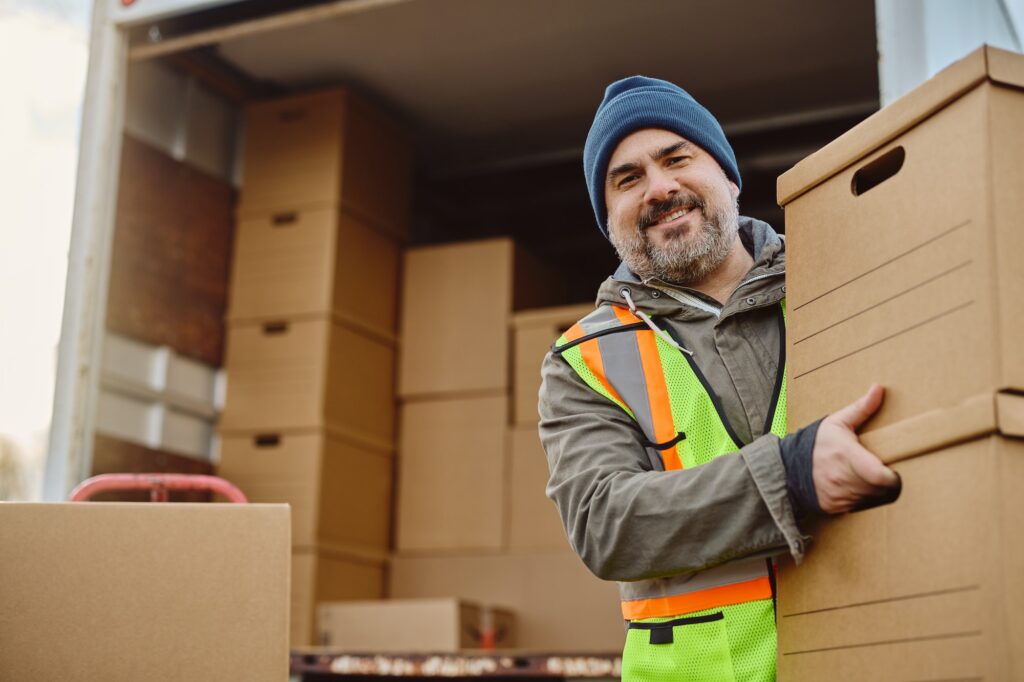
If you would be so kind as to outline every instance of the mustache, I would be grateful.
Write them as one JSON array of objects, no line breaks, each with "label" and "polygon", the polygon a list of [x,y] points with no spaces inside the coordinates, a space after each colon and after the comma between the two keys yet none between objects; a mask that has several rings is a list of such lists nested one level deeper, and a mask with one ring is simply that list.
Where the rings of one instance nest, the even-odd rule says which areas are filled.
[{"label": "mustache", "polygon": [[689,205],[694,208],[704,209],[705,205],[703,201],[695,194],[686,194],[684,195],[676,195],[671,198],[653,205],[648,208],[639,218],[637,224],[638,231],[642,232],[657,222],[659,217],[665,214]]}]

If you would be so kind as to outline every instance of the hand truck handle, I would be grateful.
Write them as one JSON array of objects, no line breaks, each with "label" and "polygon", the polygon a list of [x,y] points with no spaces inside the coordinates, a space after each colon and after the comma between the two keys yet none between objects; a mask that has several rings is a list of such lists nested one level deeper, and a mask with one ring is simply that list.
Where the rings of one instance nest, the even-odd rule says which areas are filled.
[{"label": "hand truck handle", "polygon": [[149,490],[152,502],[168,502],[170,490],[197,490],[210,491],[221,495],[234,503],[246,503],[247,499],[241,490],[226,480],[215,476],[190,474],[142,473],[134,474],[120,473],[118,474],[104,474],[92,477],[79,484],[70,495],[70,501],[84,501],[99,493],[114,491]]}]

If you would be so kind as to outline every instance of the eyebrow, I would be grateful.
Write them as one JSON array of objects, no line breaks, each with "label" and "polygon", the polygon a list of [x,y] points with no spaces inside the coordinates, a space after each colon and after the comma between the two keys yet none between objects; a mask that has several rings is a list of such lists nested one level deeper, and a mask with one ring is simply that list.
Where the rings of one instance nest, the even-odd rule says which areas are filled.
[{"label": "eyebrow", "polygon": [[651,156],[652,160],[659,161],[679,151],[690,151],[692,148],[692,144],[686,140],[679,140],[681,141],[663,148]]},{"label": "eyebrow", "polygon": [[[655,161],[659,161],[679,151],[689,151],[694,147],[691,143],[685,140],[681,140],[678,142],[660,149],[651,155],[651,159]],[[639,166],[635,163],[629,162],[617,166],[609,170],[606,178],[610,181],[618,176],[638,170]]]}]

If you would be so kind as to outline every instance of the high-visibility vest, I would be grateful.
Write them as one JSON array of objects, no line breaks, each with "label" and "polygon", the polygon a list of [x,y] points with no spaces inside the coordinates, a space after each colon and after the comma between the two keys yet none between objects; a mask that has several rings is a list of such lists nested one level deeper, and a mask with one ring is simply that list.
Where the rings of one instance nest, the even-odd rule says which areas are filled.
[{"label": "high-visibility vest", "polygon": [[[739,450],[740,442],[722,414],[721,404],[693,359],[653,331],[648,324],[623,306],[603,305],[572,327],[555,343],[554,350],[568,362],[588,386],[624,410],[637,422],[647,442],[647,455],[654,469],[669,471],[698,466]],[[642,626],[651,630],[651,643],[658,636],[671,640],[671,631],[657,633],[658,621],[680,615],[722,614],[729,622],[729,634],[734,655],[769,659],[774,672],[775,631],[774,614],[774,577],[771,559],[760,558],[735,561],[704,571],[654,579],[619,583],[623,618],[629,621],[656,620]],[[765,430],[782,437],[786,434],[785,335],[785,298],[779,304],[780,346],[779,369]],[[759,667],[757,659],[748,663]]]}]

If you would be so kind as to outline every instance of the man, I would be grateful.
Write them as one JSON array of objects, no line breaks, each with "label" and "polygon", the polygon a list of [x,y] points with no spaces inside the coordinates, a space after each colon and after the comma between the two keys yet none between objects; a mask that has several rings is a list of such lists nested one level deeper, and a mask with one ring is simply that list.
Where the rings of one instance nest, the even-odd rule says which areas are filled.
[{"label": "man", "polygon": [[774,570],[770,557],[787,551],[799,562],[806,539],[796,521],[815,513],[839,513],[896,499],[899,477],[859,444],[855,431],[881,405],[882,389],[874,385],[858,402],[788,436],[785,421],[785,244],[769,225],[737,214],[741,180],[733,151],[715,118],[683,90],[665,81],[633,76],[610,85],[596,114],[584,150],[585,177],[599,228],[612,242],[623,264],[599,289],[597,309],[564,334],[545,360],[540,401],[540,431],[551,469],[547,494],[556,502],[572,546],[597,577],[620,581],[623,615],[628,623],[623,661],[623,680],[775,680]]}]

